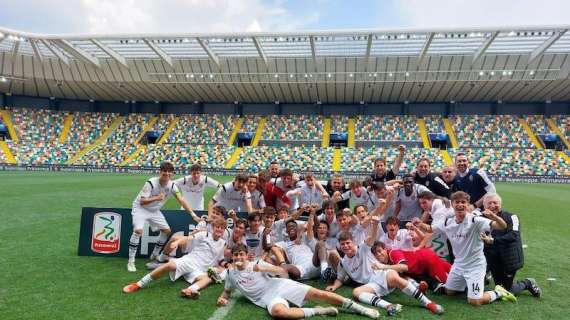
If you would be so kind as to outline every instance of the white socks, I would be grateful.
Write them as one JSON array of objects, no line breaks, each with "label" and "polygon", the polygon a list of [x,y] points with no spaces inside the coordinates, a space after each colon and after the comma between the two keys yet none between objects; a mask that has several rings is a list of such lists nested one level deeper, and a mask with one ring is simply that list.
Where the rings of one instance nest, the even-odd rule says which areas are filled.
[{"label": "white socks", "polygon": [[151,274],[147,274],[137,282],[138,286],[142,288],[143,287],[147,285],[154,280],[152,278],[150,275]]},{"label": "white socks", "polygon": [[136,253],[137,253],[141,235],[137,234],[138,233],[133,232],[130,238],[129,243],[129,262],[133,262],[135,261]]},{"label": "white socks", "polygon": [[412,283],[408,282],[408,285],[401,291],[410,296],[413,297],[419,301],[425,306],[431,302],[424,294],[420,292],[418,288],[413,285]]},{"label": "white socks", "polygon": [[360,302],[385,309],[391,304],[375,294],[364,292],[359,295],[358,299]]}]

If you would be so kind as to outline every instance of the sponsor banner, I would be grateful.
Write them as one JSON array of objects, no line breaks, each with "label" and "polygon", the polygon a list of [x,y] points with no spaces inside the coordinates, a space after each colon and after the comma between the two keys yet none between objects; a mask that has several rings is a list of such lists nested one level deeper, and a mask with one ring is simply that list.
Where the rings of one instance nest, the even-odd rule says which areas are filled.
[{"label": "sponsor banner", "polygon": [[[74,172],[92,172],[115,173],[134,173],[155,174],[159,171],[158,167],[138,167],[90,166],[66,165],[22,165],[0,164],[0,171],[51,171]],[[511,175],[507,176],[501,175],[488,175],[491,180],[495,182],[532,183],[570,184],[570,176],[530,175]],[[232,176],[246,171],[242,170],[217,168],[202,168],[205,174],[213,175]],[[340,173],[344,175],[346,182],[353,178],[358,178],[362,179],[370,175],[370,172],[356,171],[341,171]],[[320,180],[326,181],[333,172],[327,171],[315,171],[314,174]],[[189,174],[187,167],[181,170],[178,170],[177,174]]]},{"label": "sponsor banner", "polygon": [[[78,256],[98,256],[121,257],[128,257],[128,249],[130,237],[132,233],[132,220],[131,209],[121,208],[102,208],[84,207],[82,210],[78,248]],[[163,213],[171,229],[173,234],[187,235],[196,227],[196,223],[189,214],[182,210],[164,210]],[[149,255],[157,242],[159,233],[152,231],[148,224],[145,224],[139,246],[139,256],[145,257]],[[196,211],[196,214],[201,217],[207,215],[207,211]],[[238,213],[238,217],[247,219],[247,213]],[[233,223],[228,223],[229,228],[233,226]]]}]

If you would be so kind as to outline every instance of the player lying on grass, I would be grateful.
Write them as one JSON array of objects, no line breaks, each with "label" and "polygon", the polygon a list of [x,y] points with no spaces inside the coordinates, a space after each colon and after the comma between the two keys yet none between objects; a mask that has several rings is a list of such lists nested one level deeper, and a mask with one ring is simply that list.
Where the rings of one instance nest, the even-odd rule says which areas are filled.
[{"label": "player lying on grass", "polygon": [[154,280],[158,279],[168,272],[172,281],[174,281],[183,276],[191,285],[187,288],[181,290],[181,295],[185,297],[198,298],[200,294],[199,290],[205,287],[212,282],[207,273],[208,267],[215,266],[222,260],[226,243],[222,237],[226,229],[226,220],[221,218],[213,222],[213,233],[202,231],[192,236],[192,249],[190,253],[178,259],[172,259],[167,263],[162,265],[136,282],[128,285],[123,288],[123,293],[132,293],[144,287]]},{"label": "player lying on grass", "polygon": [[174,170],[173,164],[169,162],[161,163],[158,177],[154,177],[146,181],[142,189],[133,202],[132,208],[133,232],[129,241],[129,257],[127,267],[129,272],[136,272],[135,259],[145,223],[147,221],[153,230],[160,230],[159,237],[151,256],[151,260],[158,256],[171,233],[170,227],[160,210],[170,197],[174,196],[183,208],[194,217],[196,216],[191,207],[183,197],[177,185],[171,180]]},{"label": "player lying on grass", "polygon": [[397,288],[407,295],[413,297],[422,303],[430,312],[441,315],[444,311],[443,307],[434,303],[429,299],[417,288],[415,284],[408,280],[403,278],[394,270],[373,270],[372,266],[378,262],[372,253],[372,246],[377,236],[379,217],[374,215],[371,219],[372,227],[368,236],[365,242],[357,246],[353,240],[352,235],[348,232],[342,232],[339,238],[340,246],[344,256],[341,261],[338,270],[337,278],[334,283],[326,288],[329,291],[334,291],[341,287],[349,279],[360,285],[353,290],[353,296],[361,302],[386,309],[388,315],[394,315],[401,309],[401,305],[395,305],[382,299],[382,297],[387,295]]},{"label": "player lying on grass", "polygon": [[458,191],[451,195],[452,206],[454,210],[454,216],[436,220],[432,225],[423,224],[418,218],[413,221],[416,226],[429,232],[444,233],[451,243],[455,255],[455,259],[445,284],[445,290],[448,295],[453,295],[463,291],[467,288],[468,303],[474,305],[481,305],[491,303],[500,298],[506,300],[516,302],[516,297],[498,284],[493,291],[484,292],[484,281],[487,265],[483,250],[484,246],[480,234],[494,230],[505,230],[507,225],[503,219],[488,209],[483,212],[485,217],[475,216],[472,212],[468,212],[470,205],[470,197],[466,192]]},{"label": "player lying on grass", "polygon": [[410,276],[418,281],[428,278],[431,288],[436,288],[437,286],[446,282],[452,265],[445,260],[437,256],[433,250],[426,248],[419,249],[414,251],[408,251],[396,249],[388,249],[383,242],[376,242],[372,247],[372,252],[380,264],[373,264],[372,267],[375,270],[394,270],[399,273]]},{"label": "player lying on grass", "polygon": [[[271,316],[276,318],[297,319],[320,315],[336,316],[339,312],[335,307],[313,308],[300,308],[308,301],[320,301],[341,307],[345,310],[375,319],[379,317],[378,311],[360,305],[351,300],[334,293],[321,290],[287,279],[287,272],[281,268],[267,263],[261,260],[255,263],[248,260],[247,246],[239,244],[232,248],[234,266],[229,269],[225,284],[225,288],[217,302],[220,307],[226,305],[231,296],[232,290],[236,289],[254,304],[267,310]],[[283,278],[277,278],[270,277],[276,275]],[[296,307],[290,307],[291,302]]]}]

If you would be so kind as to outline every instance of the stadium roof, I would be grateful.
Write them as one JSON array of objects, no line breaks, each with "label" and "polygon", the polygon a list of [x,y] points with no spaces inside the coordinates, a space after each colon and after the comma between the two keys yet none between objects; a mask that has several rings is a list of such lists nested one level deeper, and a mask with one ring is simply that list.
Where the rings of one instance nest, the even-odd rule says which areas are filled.
[{"label": "stadium roof", "polygon": [[81,99],[180,102],[230,102],[265,103],[277,101],[284,103],[314,103],[318,101],[330,104],[357,103],[378,103],[470,101],[570,101],[570,26],[537,26],[482,29],[398,30],[369,30],[269,33],[200,34],[158,34],[62,35],[35,34],[0,28],[0,92],[23,95]]}]

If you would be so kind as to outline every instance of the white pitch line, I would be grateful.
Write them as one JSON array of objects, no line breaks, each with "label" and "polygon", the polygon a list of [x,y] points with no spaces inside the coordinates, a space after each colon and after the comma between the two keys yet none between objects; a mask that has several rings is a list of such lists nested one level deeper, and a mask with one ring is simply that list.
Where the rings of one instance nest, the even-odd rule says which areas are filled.
[{"label": "white pitch line", "polygon": [[218,307],[217,309],[208,320],[221,320],[225,318],[226,316],[231,310],[235,304],[237,300],[241,295],[238,291],[234,291],[230,300],[226,306],[222,307]]}]

